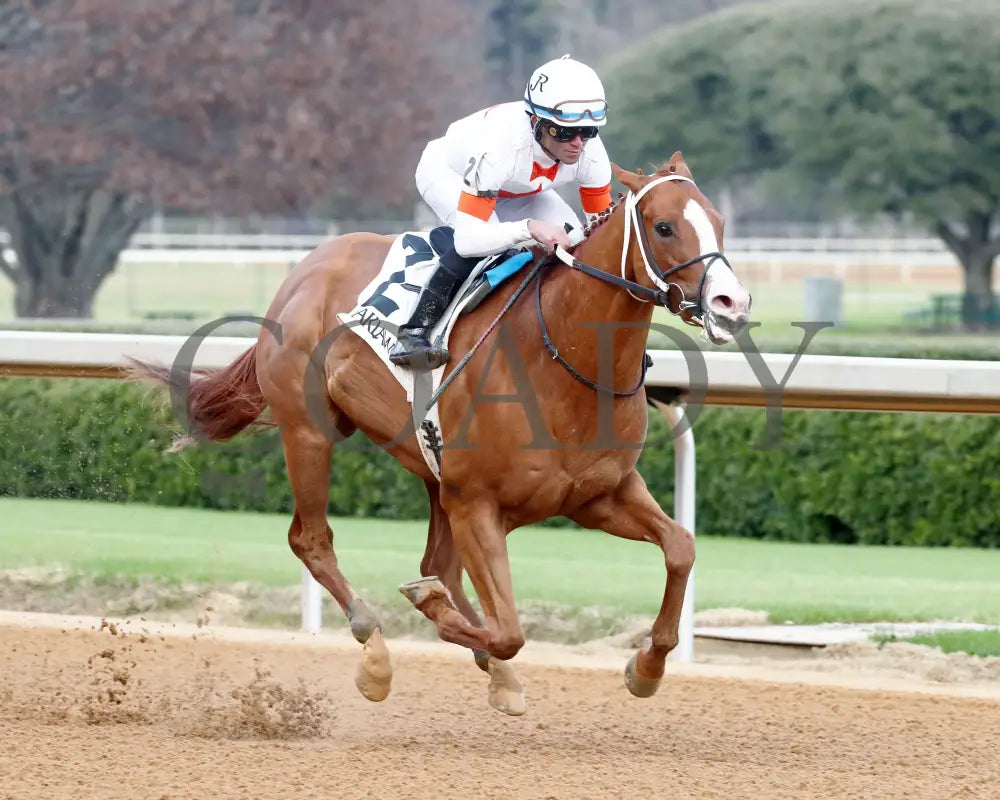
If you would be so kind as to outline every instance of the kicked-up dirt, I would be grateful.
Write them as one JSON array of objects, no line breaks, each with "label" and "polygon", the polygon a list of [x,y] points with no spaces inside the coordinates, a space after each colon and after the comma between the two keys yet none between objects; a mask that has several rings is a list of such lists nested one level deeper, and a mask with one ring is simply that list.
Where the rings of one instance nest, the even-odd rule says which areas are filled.
[{"label": "kicked-up dirt", "polygon": [[339,633],[309,634],[141,620],[61,618],[49,615],[0,613],[0,799],[237,798],[543,798],[865,798],[923,800],[996,798],[1000,775],[1000,690],[990,676],[969,686],[831,669],[670,663],[659,693],[650,699],[634,699],[623,686],[622,669],[629,651],[609,643],[572,647],[531,643],[512,661],[525,687],[528,713],[514,719],[486,706],[487,678],[460,647],[432,642],[387,639],[395,670],[391,695],[382,703],[367,702],[353,686],[361,646]]}]

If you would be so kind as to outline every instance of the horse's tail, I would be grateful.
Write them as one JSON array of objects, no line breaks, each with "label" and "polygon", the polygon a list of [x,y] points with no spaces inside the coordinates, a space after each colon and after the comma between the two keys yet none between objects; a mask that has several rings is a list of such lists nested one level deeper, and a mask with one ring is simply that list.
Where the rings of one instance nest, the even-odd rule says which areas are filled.
[{"label": "horse's tail", "polygon": [[[250,426],[263,427],[273,424],[257,420],[267,407],[256,373],[256,344],[225,368],[210,370],[194,370],[190,376],[190,384],[187,388],[186,409],[188,433],[175,438],[169,452],[174,452],[195,444],[200,440],[227,441]],[[189,376],[175,376],[169,366],[151,363],[129,357],[130,366],[126,371],[126,378],[132,380],[147,380],[170,389],[172,397],[177,390],[183,392]]]}]

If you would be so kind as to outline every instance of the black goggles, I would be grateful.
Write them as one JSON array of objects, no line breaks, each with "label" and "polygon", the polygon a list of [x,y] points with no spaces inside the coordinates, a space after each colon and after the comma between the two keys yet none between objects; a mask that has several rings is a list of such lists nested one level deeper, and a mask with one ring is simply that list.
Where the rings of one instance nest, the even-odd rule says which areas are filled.
[{"label": "black goggles", "polygon": [[551,123],[545,123],[544,130],[558,142],[568,142],[579,136],[584,140],[588,140],[598,135],[598,128],[594,126],[566,127],[559,126]]}]

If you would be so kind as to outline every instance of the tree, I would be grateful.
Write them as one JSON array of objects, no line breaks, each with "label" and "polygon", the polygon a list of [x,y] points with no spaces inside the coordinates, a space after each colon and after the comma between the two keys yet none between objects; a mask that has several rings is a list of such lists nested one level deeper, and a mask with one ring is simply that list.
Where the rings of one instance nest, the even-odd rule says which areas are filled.
[{"label": "tree", "polygon": [[0,227],[8,232],[17,260],[0,258],[0,270],[16,284],[16,312],[23,316],[90,316],[93,297],[137,227],[159,206],[196,212],[298,214],[333,189],[356,207],[368,204],[410,209],[416,196],[411,175],[424,142],[441,131],[477,77],[475,68],[450,69],[455,49],[441,39],[437,21],[444,15],[456,24],[475,19],[460,0],[341,0],[335,3],[282,0],[8,0],[0,3],[0,82],[5,121],[0,124]]},{"label": "tree", "polygon": [[486,58],[495,72],[500,91],[513,94],[514,100],[521,97],[528,79],[535,68],[549,59],[557,57],[563,53],[552,54],[547,48],[559,26],[560,0],[495,0],[488,14],[489,21]]},{"label": "tree", "polygon": [[530,73],[542,63],[568,53],[598,70],[607,55],[644,36],[649,30],[686,20],[731,5],[750,0],[672,0],[668,4],[658,0],[490,0],[487,17],[486,61],[494,74],[494,82],[499,93],[520,97]]},{"label": "tree", "polygon": [[992,291],[994,261],[1000,252],[1000,61],[997,57],[997,21],[995,0],[942,3],[932,0],[844,0],[838,3],[796,0],[787,3],[743,6],[700,19],[681,28],[662,32],[614,63],[608,82],[619,109],[607,138],[616,158],[655,159],[675,149],[685,150],[700,179],[719,184],[749,182],[772,197],[822,199],[829,209],[856,215],[906,215],[939,236],[962,264],[965,280],[965,320],[969,324],[995,313],[996,300]]}]

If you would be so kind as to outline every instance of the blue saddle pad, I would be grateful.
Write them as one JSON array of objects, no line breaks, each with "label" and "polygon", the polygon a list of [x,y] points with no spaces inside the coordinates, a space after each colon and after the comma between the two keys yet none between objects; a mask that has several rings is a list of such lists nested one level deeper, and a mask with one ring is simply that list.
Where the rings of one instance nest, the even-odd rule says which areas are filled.
[{"label": "blue saddle pad", "polygon": [[491,289],[495,289],[506,279],[517,272],[526,264],[532,260],[532,253],[528,251],[518,253],[504,261],[498,265],[487,270],[485,274],[485,278],[489,283]]},{"label": "blue saddle pad", "polygon": [[462,308],[462,314],[467,313],[475,308],[494,290],[508,278],[520,270],[523,266],[531,261],[533,256],[529,250],[517,253],[485,271],[470,288],[467,293],[472,297]]}]

